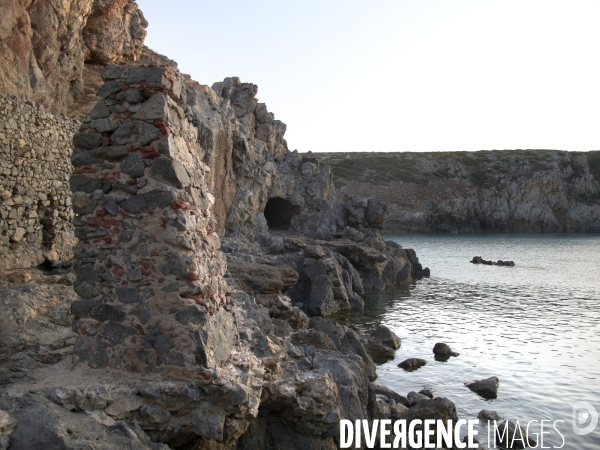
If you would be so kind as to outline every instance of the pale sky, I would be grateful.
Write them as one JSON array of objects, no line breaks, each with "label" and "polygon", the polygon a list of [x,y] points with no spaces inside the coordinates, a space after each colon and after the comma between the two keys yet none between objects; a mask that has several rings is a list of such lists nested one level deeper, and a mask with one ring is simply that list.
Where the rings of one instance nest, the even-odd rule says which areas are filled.
[{"label": "pale sky", "polygon": [[180,70],[207,85],[231,75],[258,85],[258,97],[276,117],[288,125],[286,137],[291,150],[324,152],[339,151],[435,151],[543,148],[569,150],[600,150],[600,0],[319,0],[245,0],[220,1],[192,0],[137,0],[149,23],[146,45],[178,62]]}]

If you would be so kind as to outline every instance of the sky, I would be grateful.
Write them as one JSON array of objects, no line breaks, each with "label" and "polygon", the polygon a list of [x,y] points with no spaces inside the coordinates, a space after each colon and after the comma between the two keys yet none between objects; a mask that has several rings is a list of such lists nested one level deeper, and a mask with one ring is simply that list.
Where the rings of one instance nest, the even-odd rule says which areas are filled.
[{"label": "sky", "polygon": [[343,0],[233,0],[227,1],[185,0],[137,0],[149,24],[146,46],[178,62],[179,69],[201,83],[210,85],[231,75],[258,85],[258,99],[287,126],[286,137],[290,150],[322,152],[357,152],[440,151],[510,149],[554,149],[579,151],[600,150],[600,0]]}]

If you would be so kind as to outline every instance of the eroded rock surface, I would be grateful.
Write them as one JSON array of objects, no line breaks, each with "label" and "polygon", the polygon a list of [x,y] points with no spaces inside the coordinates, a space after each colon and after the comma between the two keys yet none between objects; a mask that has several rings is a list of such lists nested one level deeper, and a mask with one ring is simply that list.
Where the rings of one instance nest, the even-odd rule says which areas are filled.
[{"label": "eroded rock surface", "polygon": [[85,92],[86,77],[94,76],[84,71],[85,62],[103,65],[116,62],[135,62],[140,55],[146,33],[147,22],[134,0],[81,0],[57,2],[46,0],[23,1],[1,0],[0,7],[2,14],[0,25],[0,92],[39,103],[55,114],[67,114]]}]

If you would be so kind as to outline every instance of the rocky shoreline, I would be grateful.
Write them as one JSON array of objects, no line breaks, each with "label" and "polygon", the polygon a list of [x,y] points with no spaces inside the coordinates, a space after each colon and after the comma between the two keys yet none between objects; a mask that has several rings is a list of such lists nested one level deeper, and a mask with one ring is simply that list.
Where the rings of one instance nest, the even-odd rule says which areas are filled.
[{"label": "rocky shoreline", "polygon": [[[339,202],[331,170],[314,155],[288,151],[284,125],[257,100],[257,86],[232,77],[206,87],[178,71],[175,63],[142,47],[146,22],[134,1],[100,5],[87,1],[66,3],[58,10],[44,0],[9,17],[23,30],[2,48],[4,60],[1,91],[23,99],[8,98],[0,128],[3,151],[27,161],[27,165],[11,160],[2,166],[2,251],[12,262],[0,274],[0,450],[40,448],[221,449],[333,449],[339,446],[340,420],[458,420],[455,404],[426,390],[404,396],[376,383],[376,362],[392,359],[401,342],[384,326],[368,334],[329,319],[340,311],[363,311],[365,292],[408,286],[429,273],[414,252],[382,237],[387,205],[374,198],[347,196]],[[63,55],[50,45],[43,73],[36,58],[42,44],[34,36],[46,27],[46,43],[62,41],[69,50]],[[40,101],[54,113],[78,111],[81,122],[54,119],[31,100]],[[47,170],[50,152],[54,178],[27,186],[27,176]],[[74,72],[65,78],[54,60],[74,64]],[[455,354],[441,345],[436,353],[441,359]],[[58,20],[41,23],[42,10]],[[63,135],[73,133],[72,150]],[[38,79],[37,83],[18,84],[24,79]],[[56,144],[45,146],[56,135]]]}]

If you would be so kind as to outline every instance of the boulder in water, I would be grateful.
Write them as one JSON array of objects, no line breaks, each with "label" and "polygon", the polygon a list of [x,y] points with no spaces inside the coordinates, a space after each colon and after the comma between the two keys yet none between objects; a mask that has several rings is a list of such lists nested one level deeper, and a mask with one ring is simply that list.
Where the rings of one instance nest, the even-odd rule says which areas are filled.
[{"label": "boulder in water", "polygon": [[427,361],[423,359],[419,358],[410,358],[405,360],[398,364],[398,367],[400,367],[407,371],[413,371],[427,364]]},{"label": "boulder in water", "polygon": [[486,379],[470,382],[464,383],[468,388],[482,397],[488,399],[495,399],[497,396],[499,383],[499,379],[494,376]]},{"label": "boulder in water", "polygon": [[433,352],[435,355],[436,360],[440,360],[445,361],[451,356],[455,357],[459,356],[459,353],[453,351],[447,344],[443,343],[436,343],[433,349]]}]

